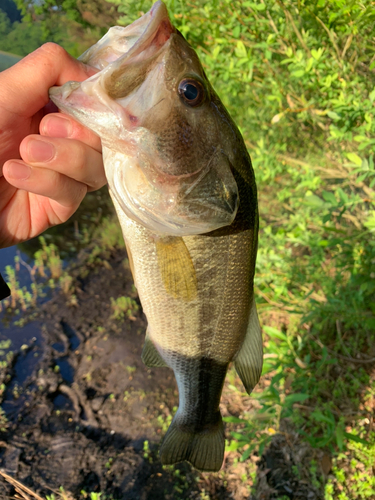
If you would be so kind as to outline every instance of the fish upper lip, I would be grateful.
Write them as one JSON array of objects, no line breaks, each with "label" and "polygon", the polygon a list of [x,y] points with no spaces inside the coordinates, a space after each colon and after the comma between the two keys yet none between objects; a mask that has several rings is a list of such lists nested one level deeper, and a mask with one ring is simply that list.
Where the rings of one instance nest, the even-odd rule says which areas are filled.
[{"label": "fish upper lip", "polygon": [[[138,56],[143,52],[153,45],[155,45],[155,52],[147,58],[155,56],[165,45],[168,41],[170,37],[176,30],[170,21],[167,9],[163,2],[159,0],[153,6],[150,11],[145,14],[138,20],[145,25],[143,31],[135,43],[126,51],[116,59],[98,72],[82,82],[69,81],[60,87],[53,87],[49,90],[49,94],[52,100],[61,107],[65,100],[65,105],[69,107],[67,100],[75,90],[88,86],[92,86],[96,88],[95,92],[99,100],[104,103],[107,99],[103,96],[106,81],[111,75],[115,71],[125,64]],[[133,129],[136,121],[121,105],[117,103],[115,99],[109,99],[105,105],[110,107],[117,116],[127,131]],[[95,51],[91,51],[92,47],[78,58],[84,62],[90,64],[90,59],[95,59],[95,55],[101,50],[100,44]],[[86,54],[89,59],[85,58]]]},{"label": "fish upper lip", "polygon": [[163,42],[161,39],[161,47],[169,39],[170,35],[176,31],[171,22],[166,8],[162,1],[157,1],[148,13],[151,18],[142,34],[133,46],[112,64],[122,63],[124,59],[132,58],[142,52],[153,43],[158,35],[162,38],[163,33],[158,33],[162,27],[166,28],[164,35],[166,38]]}]

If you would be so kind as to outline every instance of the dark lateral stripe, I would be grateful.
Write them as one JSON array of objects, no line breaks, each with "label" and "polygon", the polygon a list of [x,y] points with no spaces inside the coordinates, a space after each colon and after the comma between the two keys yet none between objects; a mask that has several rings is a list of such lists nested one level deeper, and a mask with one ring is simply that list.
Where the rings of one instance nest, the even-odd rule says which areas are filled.
[{"label": "dark lateral stripe", "polygon": [[0,273],[0,300],[2,300],[9,296],[10,296],[11,292],[10,289],[7,284],[4,280]]}]

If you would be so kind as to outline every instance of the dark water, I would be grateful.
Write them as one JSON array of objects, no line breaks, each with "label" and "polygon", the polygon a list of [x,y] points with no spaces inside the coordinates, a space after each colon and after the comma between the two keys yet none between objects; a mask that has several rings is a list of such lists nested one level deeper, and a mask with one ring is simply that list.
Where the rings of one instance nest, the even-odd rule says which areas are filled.
[{"label": "dark water", "polygon": [[[43,354],[44,342],[41,323],[37,321],[32,321],[20,326],[24,313],[7,309],[0,312],[0,344],[10,339],[10,345],[5,344],[0,355],[0,361],[5,360],[8,352],[18,353],[12,369],[12,380],[8,386],[1,406],[11,420],[28,399],[27,391],[15,396],[17,388],[27,384],[27,379],[38,367],[38,363]],[[54,243],[62,259],[63,267],[68,266],[76,257],[78,252],[90,243],[92,235],[103,218],[113,212],[106,186],[95,193],[91,193],[87,196],[74,216],[65,224],[52,228],[42,235],[47,244]],[[0,272],[7,281],[6,265],[15,268],[15,257],[20,257],[20,262],[16,277],[21,289],[25,287],[30,290],[32,279],[30,272],[35,263],[33,256],[42,246],[38,237],[22,244],[0,250]],[[56,359],[56,364],[65,383],[69,384],[73,382],[74,371],[65,356]],[[62,325],[72,350],[78,349],[80,341],[72,328],[67,325]],[[48,300],[54,292],[46,286],[44,292],[46,296],[38,298],[37,307]],[[65,348],[62,344],[56,343],[52,346],[57,353],[63,353]],[[64,406],[67,399],[63,397],[56,401],[57,407]]]}]

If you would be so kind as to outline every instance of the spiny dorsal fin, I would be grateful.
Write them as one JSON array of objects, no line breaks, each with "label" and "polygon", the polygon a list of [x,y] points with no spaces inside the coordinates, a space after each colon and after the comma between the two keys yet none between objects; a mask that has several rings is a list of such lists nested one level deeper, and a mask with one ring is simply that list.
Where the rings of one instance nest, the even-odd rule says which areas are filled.
[{"label": "spiny dorsal fin", "polygon": [[253,299],[253,304],[251,309],[246,336],[243,344],[235,360],[235,368],[248,394],[250,394],[253,389],[258,382],[261,374],[263,361],[263,354],[262,335],[255,304]]},{"label": "spiny dorsal fin", "polygon": [[187,248],[181,237],[168,237],[156,239],[156,248],[159,267],[165,288],[168,293],[175,298],[178,298],[188,302],[196,298],[197,294],[197,281],[194,266]]},{"label": "spiny dorsal fin", "polygon": [[151,340],[149,336],[147,330],[146,335],[145,342],[142,353],[142,360],[144,364],[148,367],[166,367],[168,366],[162,358],[154,345]]}]

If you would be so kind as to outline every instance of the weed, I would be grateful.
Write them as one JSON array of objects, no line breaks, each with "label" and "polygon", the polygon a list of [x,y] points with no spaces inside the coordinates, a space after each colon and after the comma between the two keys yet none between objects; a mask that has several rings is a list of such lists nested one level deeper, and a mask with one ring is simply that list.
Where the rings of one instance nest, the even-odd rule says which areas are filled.
[{"label": "weed", "polygon": [[147,440],[145,440],[143,444],[143,455],[144,459],[148,461],[149,463],[153,463],[153,459],[151,453],[151,451],[149,445],[149,441]]},{"label": "weed", "polygon": [[166,433],[172,421],[173,417],[177,410],[176,406],[172,408],[172,413],[162,414],[158,415],[157,420],[157,422],[163,433]]},{"label": "weed", "polygon": [[134,321],[136,319],[135,316],[139,309],[137,302],[133,298],[123,296],[116,299],[112,297],[110,298],[112,311],[113,311],[112,318],[118,320],[123,320],[127,318]]}]

